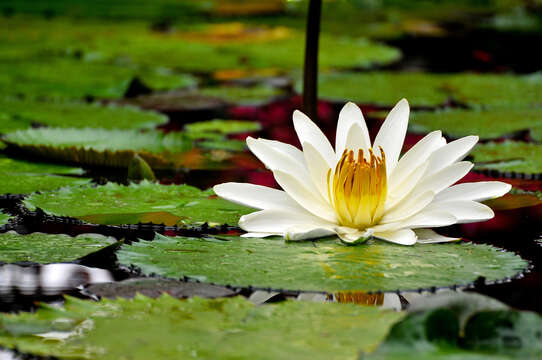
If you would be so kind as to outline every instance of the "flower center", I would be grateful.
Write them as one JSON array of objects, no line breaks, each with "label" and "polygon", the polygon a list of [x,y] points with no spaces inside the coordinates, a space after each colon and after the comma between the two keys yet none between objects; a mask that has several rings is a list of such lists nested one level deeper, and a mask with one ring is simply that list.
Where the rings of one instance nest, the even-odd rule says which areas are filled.
[{"label": "flower center", "polygon": [[358,150],[357,160],[354,156],[354,150],[345,150],[335,169],[332,178],[331,168],[328,172],[327,181],[329,198],[338,216],[340,225],[362,229],[378,222],[383,215],[384,205],[387,193],[387,181],[385,159],[385,154],[380,147],[380,157],[374,155],[373,150],[369,149],[369,158],[365,160],[362,149]]}]

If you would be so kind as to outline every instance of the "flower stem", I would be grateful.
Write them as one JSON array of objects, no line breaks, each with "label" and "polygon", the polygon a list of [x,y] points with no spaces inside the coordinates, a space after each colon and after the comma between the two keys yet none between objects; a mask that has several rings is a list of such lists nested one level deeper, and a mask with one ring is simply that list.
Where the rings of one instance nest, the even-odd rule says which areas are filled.
[{"label": "flower stem", "polygon": [[317,95],[318,73],[318,49],[322,0],[310,0],[309,4],[307,20],[305,52],[303,82],[303,109],[306,115],[310,117],[313,121],[317,121],[317,103],[318,99]]}]

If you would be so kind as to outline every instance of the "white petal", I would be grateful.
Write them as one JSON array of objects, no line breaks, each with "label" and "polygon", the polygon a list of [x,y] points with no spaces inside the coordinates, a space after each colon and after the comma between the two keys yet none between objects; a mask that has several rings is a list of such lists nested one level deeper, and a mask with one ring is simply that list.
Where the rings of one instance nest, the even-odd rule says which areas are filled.
[{"label": "white petal", "polygon": [[247,143],[251,151],[272,170],[276,180],[287,193],[293,199],[301,206],[312,211],[318,212],[325,218],[330,219],[329,213],[331,209],[326,198],[322,197],[321,193],[314,184],[308,169],[304,166],[299,165],[298,161],[285,153],[277,150],[266,142],[250,138]]},{"label": "white petal", "polygon": [[292,211],[300,211],[301,207],[285,192],[280,190],[258,185],[243,183],[237,183],[231,182],[217,185],[213,187],[214,192],[219,196],[235,203],[259,209],[274,209]]},{"label": "white petal", "polygon": [[512,186],[506,183],[497,181],[488,181],[486,182],[478,182],[458,184],[445,189],[436,196],[434,202],[444,201],[463,200],[483,201],[499,197],[509,192]]},{"label": "white petal", "polygon": [[321,218],[332,222],[336,222],[336,215],[334,209],[324,199],[317,190],[313,191],[307,188],[307,184],[302,182],[297,175],[295,175],[281,171],[274,171],[274,176],[279,185],[300,205],[305,209],[315,215]]},{"label": "white petal", "polygon": [[389,177],[388,187],[392,192],[396,186],[397,186],[407,179],[411,173],[421,165],[425,163],[429,156],[437,149],[445,145],[446,141],[442,136],[442,132],[437,130],[430,133],[419,141],[403,155]]},{"label": "white petal", "polygon": [[408,124],[409,112],[409,105],[406,99],[401,99],[390,112],[381,127],[375,139],[373,147],[375,154],[379,154],[378,148],[381,146],[385,154],[387,174],[391,174],[397,163],[404,141]]},{"label": "white petal", "polygon": [[310,120],[307,116],[296,109],[293,114],[293,121],[295,129],[301,144],[307,142],[312,144],[314,148],[318,150],[329,165],[333,167],[336,162],[335,153],[329,141],[316,124]]},{"label": "white petal", "polygon": [[416,214],[422,210],[431,203],[434,197],[434,192],[429,191],[417,196],[407,196],[404,201],[403,201],[393,208],[386,212],[380,222],[380,223],[384,224],[404,220]]},{"label": "white petal", "polygon": [[456,241],[461,240],[461,238],[456,238],[448,237],[441,235],[430,229],[416,229],[415,232],[418,238],[417,242],[420,243],[425,244],[438,243]]},{"label": "white petal", "polygon": [[318,227],[314,225],[301,224],[288,228],[283,235],[286,240],[291,241],[298,241],[310,239],[320,238],[326,236],[335,235],[335,231],[329,228]]},{"label": "white petal", "polygon": [[[305,160],[302,151],[296,147],[292,145],[284,143],[277,141],[260,138],[256,141],[262,142],[273,149],[277,152],[281,153],[290,157],[294,160],[301,166],[305,166]],[[247,140],[248,142],[248,137]]]},{"label": "white petal", "polygon": [[[359,107],[355,103],[349,102],[341,109],[337,126],[335,148],[337,158],[341,157],[345,149],[350,149],[356,151],[360,148],[367,150],[371,145],[368,129],[362,113]],[[352,127],[356,125],[354,130]]]},{"label": "white petal", "polygon": [[241,236],[241,237],[254,238],[262,238],[272,236],[282,236],[282,234],[280,233],[266,233],[262,232],[260,233],[255,232],[251,233],[246,233],[242,235]]},{"label": "white petal", "polygon": [[453,225],[457,222],[457,218],[449,213],[438,211],[426,211],[424,210],[404,220],[390,223],[377,225],[370,229],[374,232],[391,231],[406,228],[415,228],[438,227]]},{"label": "white petal", "polygon": [[305,213],[297,212],[290,212],[278,210],[262,210],[246,215],[244,215],[240,218],[239,225],[242,229],[250,233],[285,234],[287,230],[301,225],[310,226],[313,228],[322,228],[333,229],[335,225],[325,221],[306,212]]},{"label": "white petal", "polygon": [[438,211],[450,213],[458,219],[457,223],[468,223],[488,220],[494,217],[494,213],[492,209],[485,205],[474,201],[449,201],[445,202],[440,202],[429,205],[426,210],[429,211]]},{"label": "white petal", "polygon": [[429,165],[427,174],[428,176],[435,173],[457,161],[462,160],[474,146],[478,140],[478,136],[467,136],[449,143],[433,152],[429,158]]},{"label": "white petal", "polygon": [[401,229],[403,230],[384,232],[379,232],[374,234],[375,237],[384,240],[398,244],[405,245],[411,245],[415,244],[417,239],[416,235],[413,230],[407,229]]},{"label": "white petal", "polygon": [[305,142],[303,146],[304,151],[303,151],[305,158],[313,183],[320,193],[324,199],[328,202],[330,201],[329,196],[327,178],[328,173],[331,168],[322,156],[321,154],[312,144]]},{"label": "white petal", "polygon": [[353,244],[362,241],[362,242],[371,237],[373,233],[373,231],[361,230],[342,226],[334,229],[339,237],[341,241],[349,244]]},{"label": "white petal", "polygon": [[[302,152],[296,148],[290,145],[280,143],[262,139],[256,139],[248,137],[246,141],[251,152],[261,161],[265,164],[268,169],[275,170],[280,170],[290,172],[295,172],[302,175],[306,175],[306,179],[310,179],[309,174]],[[295,151],[297,149],[299,157]]]},{"label": "white petal", "polygon": [[406,197],[415,188],[418,183],[422,180],[427,168],[428,164],[429,163],[425,162],[412,171],[409,176],[405,178],[403,182],[392,189],[388,189],[388,194],[386,199],[385,208],[387,209],[391,209]]},{"label": "white petal", "polygon": [[455,183],[466,175],[472,168],[473,164],[467,161],[463,161],[451,165],[428,177],[421,180],[412,191],[409,197],[430,191],[431,191],[437,194]]}]

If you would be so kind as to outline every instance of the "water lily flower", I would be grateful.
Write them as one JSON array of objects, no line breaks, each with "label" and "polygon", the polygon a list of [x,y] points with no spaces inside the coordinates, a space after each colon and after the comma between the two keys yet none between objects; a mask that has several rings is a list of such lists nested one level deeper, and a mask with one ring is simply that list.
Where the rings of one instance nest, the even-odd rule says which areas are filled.
[{"label": "water lily flower", "polygon": [[452,241],[459,239],[442,236],[430,229],[460,223],[476,222],[492,219],[494,212],[480,201],[502,196],[510,190],[511,185],[496,181],[454,184],[470,171],[474,164],[462,160],[478,141],[478,136],[469,136],[447,143],[440,130],[429,133],[399,158],[408,126],[409,108],[408,102],[404,98],[390,111],[372,144],[361,110],[354,103],[348,102],[340,112],[336,134],[335,150],[317,126],[299,110],[293,113],[293,123],[303,149],[274,140],[247,138],[248,147],[273,173],[275,179],[283,190],[245,183],[224,183],[214,187],[215,193],[225,199],[261,210],[241,217],[239,224],[248,237],[282,236],[288,240],[302,240],[337,234],[343,242],[358,243],[372,237],[404,245]]}]

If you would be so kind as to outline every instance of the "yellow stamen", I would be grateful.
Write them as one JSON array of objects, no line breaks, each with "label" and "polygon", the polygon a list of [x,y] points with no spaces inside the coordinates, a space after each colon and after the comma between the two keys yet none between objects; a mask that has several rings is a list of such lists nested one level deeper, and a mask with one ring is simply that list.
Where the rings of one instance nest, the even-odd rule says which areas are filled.
[{"label": "yellow stamen", "polygon": [[387,191],[387,180],[385,160],[385,154],[380,147],[380,157],[374,155],[373,150],[369,148],[369,157],[365,160],[363,150],[359,149],[356,160],[353,150],[345,150],[336,166],[333,178],[330,169],[327,176],[328,196],[338,216],[340,224],[345,226],[362,229],[378,222],[382,218]]}]

